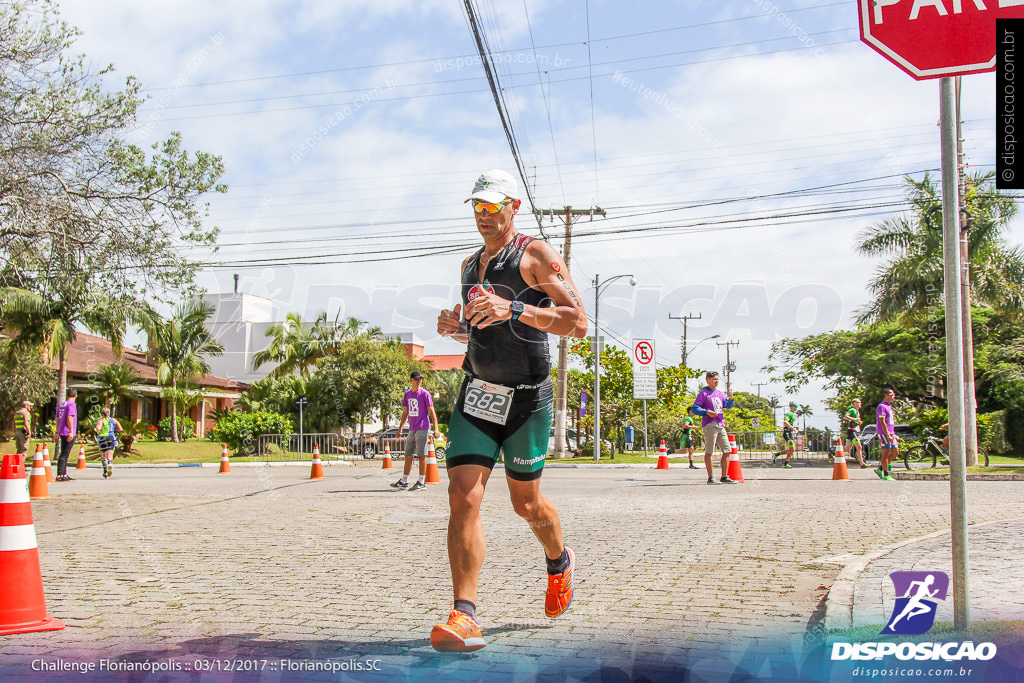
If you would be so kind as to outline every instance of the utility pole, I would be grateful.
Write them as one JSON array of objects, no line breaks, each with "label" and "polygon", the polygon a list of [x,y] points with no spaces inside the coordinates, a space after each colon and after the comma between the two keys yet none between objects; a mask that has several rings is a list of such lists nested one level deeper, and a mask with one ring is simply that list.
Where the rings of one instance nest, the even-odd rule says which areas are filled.
[{"label": "utility pole", "polygon": [[976,393],[974,377],[973,338],[971,304],[971,295],[969,253],[969,239],[970,215],[965,206],[966,184],[960,117],[961,77],[957,76],[955,81],[958,187],[958,200],[960,227],[961,309],[962,319],[964,381],[964,413],[966,464],[969,467],[977,464],[977,436]]},{"label": "utility pole", "polygon": [[[567,453],[565,440],[566,426],[568,345],[567,337],[563,336],[559,338],[554,423],[554,430],[555,440],[553,458],[565,458]],[[598,207],[590,209],[577,211],[570,206],[565,206],[560,213],[555,210],[541,210],[535,209],[534,213],[539,216],[549,215],[553,217],[561,213],[565,228],[565,237],[562,257],[566,265],[567,274],[571,267],[571,232],[574,217],[586,215],[592,218],[594,215],[605,216],[606,212]]]},{"label": "utility pole", "polygon": [[669,314],[669,319],[681,320],[683,325],[683,331],[681,347],[681,363],[683,367],[687,367],[687,326],[688,320],[695,319],[701,319],[702,315],[700,314],[695,315],[689,314],[682,316],[675,316]]},{"label": "utility pole", "polygon": [[716,342],[716,345],[720,347],[725,346],[727,350],[726,377],[726,395],[731,391],[731,373],[733,369],[733,365],[730,358],[730,347],[734,345],[738,347],[740,341],[728,341],[724,343]]},{"label": "utility pole", "polygon": [[769,382],[757,382],[752,384],[758,387],[757,388],[757,395],[759,402],[761,397],[760,392],[760,387],[763,386],[770,384]]}]

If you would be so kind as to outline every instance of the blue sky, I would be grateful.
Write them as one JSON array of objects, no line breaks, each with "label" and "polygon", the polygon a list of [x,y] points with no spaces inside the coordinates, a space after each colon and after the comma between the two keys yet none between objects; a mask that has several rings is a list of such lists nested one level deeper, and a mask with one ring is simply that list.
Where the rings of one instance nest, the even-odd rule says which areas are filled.
[{"label": "blue sky", "polygon": [[[611,343],[654,337],[660,365],[678,363],[681,325],[668,314],[701,313],[689,328],[690,344],[714,334],[735,341],[733,388],[754,391],[772,340],[850,326],[875,263],[852,252],[857,231],[902,208],[901,174],[939,168],[938,81],[915,82],[858,40],[856,1],[675,2],[535,1],[498,3],[476,2],[487,43],[498,55],[498,76],[538,209],[601,206],[608,217],[575,226],[571,268],[583,297],[593,307],[592,279],[633,272],[639,284],[612,283],[601,296],[601,324]],[[459,262],[480,242],[463,201],[481,170],[515,167],[461,2],[449,0],[150,2],[63,0],[62,16],[85,32],[77,46],[95,65],[115,64],[114,83],[132,73],[149,96],[132,139],[145,143],[180,129],[188,146],[224,156],[230,193],[211,200],[210,222],[223,230],[218,253],[187,253],[212,264],[200,281],[210,292],[229,292],[236,272],[243,290],[272,298],[279,315],[343,311],[390,331],[415,333],[432,353],[458,353],[459,346],[434,334],[436,311],[455,302]],[[974,170],[994,164],[994,78],[987,74],[964,78],[963,113],[966,159]],[[726,352],[708,340],[690,355],[695,366],[720,368]],[[817,424],[831,424],[814,386],[794,398],[815,408]],[[525,211],[516,220],[521,230],[537,236],[537,222]],[[1024,227],[1018,219],[1009,238],[1024,242]],[[563,228],[547,219],[545,233],[561,236]],[[761,391],[787,397],[780,384]]]}]

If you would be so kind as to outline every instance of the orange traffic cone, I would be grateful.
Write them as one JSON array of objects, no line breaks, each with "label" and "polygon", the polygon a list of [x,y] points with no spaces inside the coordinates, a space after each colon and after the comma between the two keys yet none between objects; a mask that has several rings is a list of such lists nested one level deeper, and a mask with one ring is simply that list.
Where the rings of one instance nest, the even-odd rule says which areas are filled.
[{"label": "orange traffic cone", "polygon": [[[0,584],[9,587],[0,593],[0,635],[65,629],[64,624],[47,614],[38,550],[29,497],[24,488],[25,469],[19,455],[4,455],[0,467]],[[43,484],[45,488],[45,473],[41,473]]]},{"label": "orange traffic cone", "polygon": [[846,458],[843,448],[842,440],[840,437],[837,441],[837,445],[834,460],[832,480],[845,480],[849,481],[849,477]]},{"label": "orange traffic cone", "polygon": [[222,444],[222,454],[220,464],[220,468],[218,473],[230,473],[230,463],[228,454],[226,444]]},{"label": "orange traffic cone", "polygon": [[389,470],[393,469],[391,454],[389,445],[385,442],[383,461],[382,470]]},{"label": "orange traffic cone", "polygon": [[33,463],[29,480],[29,492],[31,500],[36,500],[49,499],[47,479],[44,463],[42,450],[37,449]]},{"label": "orange traffic cone", "polygon": [[50,456],[47,445],[43,445],[42,455],[43,455],[45,473],[47,482],[52,483],[55,481],[50,460]]},{"label": "orange traffic cone", "polygon": [[431,438],[428,445],[428,454],[425,463],[426,464],[425,479],[425,484],[440,484],[439,470],[437,465],[436,454],[434,446],[433,439]]},{"label": "orange traffic cone", "polygon": [[76,468],[78,470],[86,470],[87,468],[85,453],[84,445],[80,445],[80,451]]},{"label": "orange traffic cone", "polygon": [[315,443],[314,445],[310,479],[324,479],[325,477],[321,461],[318,443]]},{"label": "orange traffic cone", "polygon": [[658,462],[655,469],[662,469],[666,470],[670,469],[667,456],[667,450],[664,439],[660,442]]},{"label": "orange traffic cone", "polygon": [[728,436],[730,445],[730,451],[727,475],[732,480],[743,483],[745,481],[742,474],[742,470],[738,452],[737,444],[734,435],[731,434]]}]

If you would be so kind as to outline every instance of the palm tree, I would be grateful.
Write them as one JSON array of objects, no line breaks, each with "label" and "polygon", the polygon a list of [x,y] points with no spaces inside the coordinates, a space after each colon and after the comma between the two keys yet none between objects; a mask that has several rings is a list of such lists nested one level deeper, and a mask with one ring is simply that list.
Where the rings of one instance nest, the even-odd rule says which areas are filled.
[{"label": "palm tree", "polygon": [[465,374],[463,370],[457,368],[455,369],[429,372],[426,377],[425,387],[432,393],[435,409],[439,422],[448,423],[452,416]]},{"label": "palm tree", "polygon": [[[869,285],[875,300],[861,311],[860,321],[887,320],[912,312],[921,312],[941,304],[943,288],[941,193],[930,175],[926,174],[920,182],[907,177],[907,196],[912,206],[911,213],[885,219],[864,231],[858,237],[857,250],[863,255],[889,257],[877,270]],[[963,206],[971,218],[968,236],[969,281],[973,302],[1007,310],[1024,310],[1024,253],[1019,246],[1012,247],[1000,237],[1017,210],[1015,198],[995,190],[995,173],[977,173],[969,180]]]},{"label": "palm tree", "polygon": [[272,340],[268,348],[255,354],[253,358],[255,370],[267,363],[278,362],[278,366],[267,375],[274,379],[296,374],[307,379],[322,357],[336,354],[340,345],[358,336],[365,336],[371,339],[378,339],[383,336],[379,327],[364,328],[366,323],[353,317],[341,320],[339,311],[334,320],[329,322],[326,313],[321,313],[311,325],[304,324],[298,313],[288,313],[284,322],[271,325],[264,334]]},{"label": "palm tree", "polygon": [[44,348],[51,359],[57,359],[58,365],[57,401],[61,404],[66,398],[67,372],[67,350],[77,337],[77,327],[82,326],[109,340],[114,354],[120,356],[126,325],[126,314],[117,303],[106,296],[102,290],[90,284],[88,273],[71,271],[63,274],[59,286],[40,294],[23,288],[11,287],[0,288],[0,309],[2,313],[2,327],[14,333],[14,344],[20,348]]},{"label": "palm tree", "polygon": [[781,404],[780,400],[778,396],[771,396],[767,401],[766,405],[772,412],[773,424],[773,428],[777,428],[777,420],[776,415],[777,411]]},{"label": "palm tree", "polygon": [[813,415],[813,411],[810,405],[800,405],[796,411],[796,415],[803,418],[803,430],[806,439],[806,420],[808,416]]},{"label": "palm tree", "polygon": [[116,409],[123,398],[138,398],[143,395],[135,388],[141,381],[141,375],[130,365],[124,362],[100,366],[94,380],[98,387],[98,394],[106,406],[110,407],[112,417],[116,417]]},{"label": "palm tree", "polygon": [[[187,403],[187,384],[190,379],[197,378],[211,371],[205,357],[223,354],[224,347],[216,341],[204,323],[214,311],[200,302],[182,303],[168,321],[156,319],[148,321],[147,330],[157,365],[158,382],[171,388],[167,395],[170,400],[172,412],[172,441],[179,442],[177,419],[178,406]],[[179,390],[179,382],[186,385]]]}]

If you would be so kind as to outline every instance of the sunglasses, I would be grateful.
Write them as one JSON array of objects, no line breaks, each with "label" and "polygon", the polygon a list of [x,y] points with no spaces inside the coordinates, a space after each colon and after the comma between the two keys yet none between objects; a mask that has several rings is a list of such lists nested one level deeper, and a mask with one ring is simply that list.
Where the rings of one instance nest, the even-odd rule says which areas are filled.
[{"label": "sunglasses", "polygon": [[473,200],[472,204],[475,212],[478,213],[482,213],[485,211],[491,214],[496,214],[504,210],[513,200],[507,200],[500,203],[489,203]]}]

